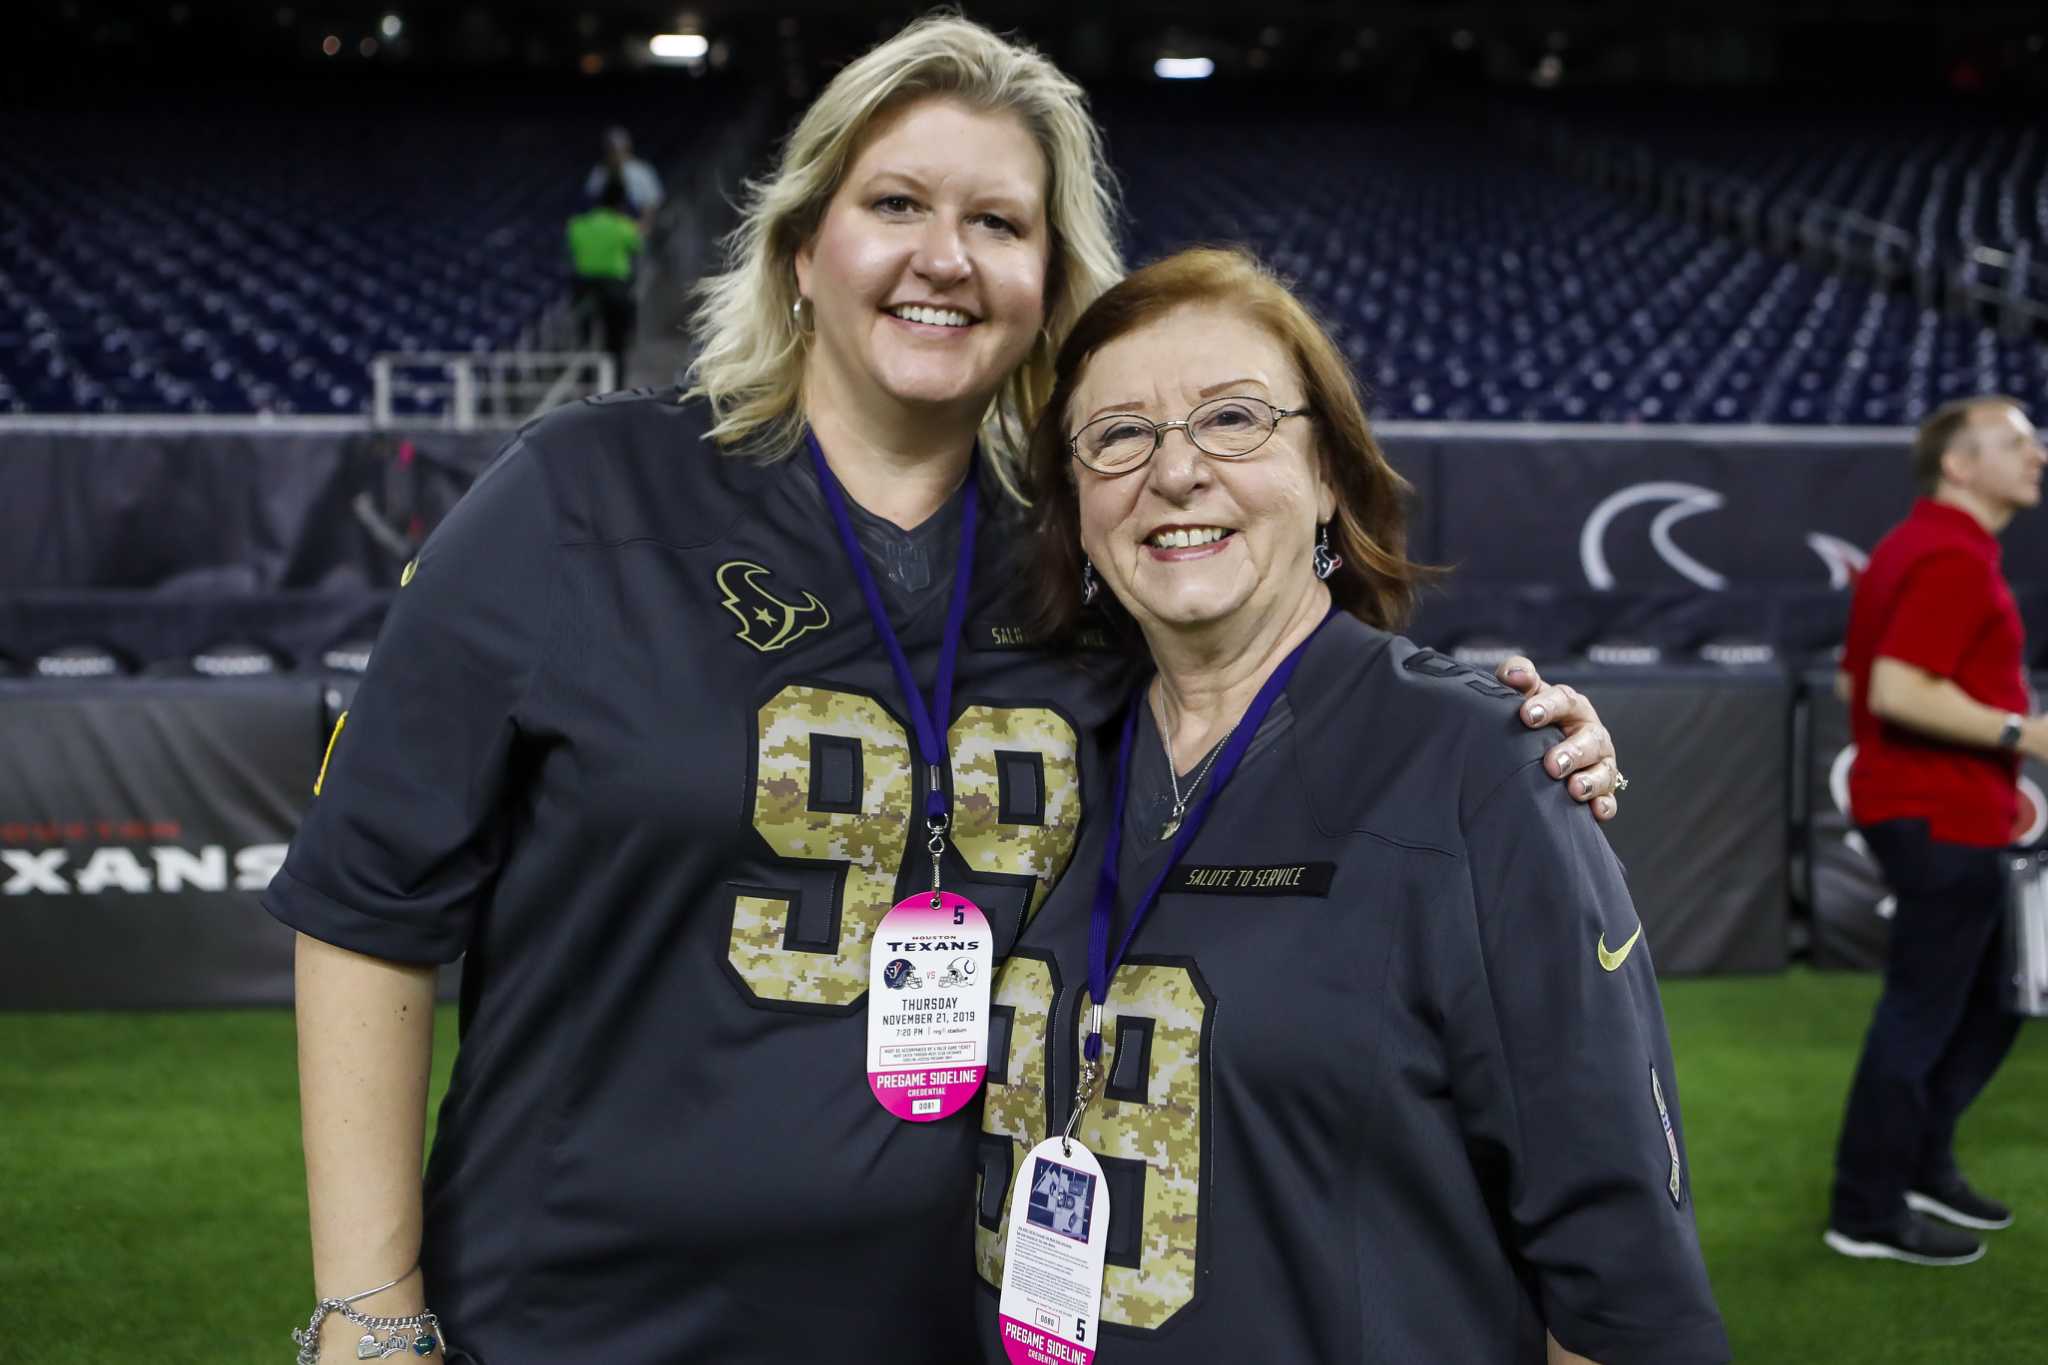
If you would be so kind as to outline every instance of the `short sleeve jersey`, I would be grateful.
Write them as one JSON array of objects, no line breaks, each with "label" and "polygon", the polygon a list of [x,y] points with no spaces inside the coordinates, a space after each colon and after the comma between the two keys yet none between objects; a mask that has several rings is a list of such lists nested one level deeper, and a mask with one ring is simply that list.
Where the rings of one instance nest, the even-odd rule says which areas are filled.
[{"label": "short sleeve jersey", "polygon": [[1896,819],[1926,819],[1931,837],[1945,842],[2000,847],[2013,837],[2018,811],[2016,754],[1947,743],[1879,719],[1868,707],[1870,671],[1877,658],[1892,658],[1953,682],[1976,701],[2011,712],[2025,714],[2031,708],[2024,673],[2024,626],[2001,570],[1999,544],[1972,516],[1960,509],[1922,497],[1905,520],[1878,543],[1854,590],[1842,666],[1853,681],[1852,734],[1858,750],[1849,775],[1850,808],[1860,825]]},{"label": "short sleeve jersey", "polygon": [[[1111,1203],[1100,1323],[1089,1328],[1105,1359],[1127,1365],[1279,1361],[1542,1363],[1546,1327],[1568,1348],[1609,1365],[1688,1365],[1730,1358],[1697,1243],[1677,1084],[1650,956],[1616,860],[1592,820],[1541,772],[1546,739],[1519,724],[1513,694],[1489,678],[1344,617],[1324,626],[1286,689],[1292,722],[1261,734],[1142,926],[1104,1004],[1104,1078],[1076,1133],[1103,1165]],[[1095,820],[1071,871],[1000,971],[1000,1068],[985,1097],[978,1232],[983,1359],[1005,1360],[995,1327],[1010,1183],[1027,1150],[1066,1122],[1086,1019],[1088,922],[1103,833]],[[1142,887],[1123,884],[1114,943]]]},{"label": "short sleeve jersey", "polygon": [[[807,466],[727,458],[707,443],[703,407],[644,392],[581,404],[526,428],[430,538],[391,612],[312,805],[265,903],[287,925],[357,952],[418,964],[465,958],[459,1051],[427,1173],[423,1261],[429,1298],[455,1344],[485,1362],[956,1362],[972,1353],[971,1218],[962,1198],[976,1142],[973,1112],[925,1125],[894,1120],[871,1097],[864,1064],[869,939],[883,912],[930,877],[921,814],[925,779],[900,694]],[[1004,952],[1070,859],[1081,819],[1083,742],[1114,706],[1124,683],[1020,645],[1015,517],[985,517],[947,736],[955,824],[946,882],[985,908]],[[932,679],[948,593],[932,591],[894,623],[919,680]]]}]

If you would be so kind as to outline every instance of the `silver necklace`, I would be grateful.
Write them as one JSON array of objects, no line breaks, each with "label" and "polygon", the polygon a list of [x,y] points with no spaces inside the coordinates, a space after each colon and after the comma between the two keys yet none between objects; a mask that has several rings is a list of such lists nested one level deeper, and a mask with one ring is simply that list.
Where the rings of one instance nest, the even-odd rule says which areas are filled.
[{"label": "silver necklace", "polygon": [[[1169,726],[1162,729],[1162,742],[1168,766],[1169,779],[1174,801],[1172,812],[1160,831],[1159,837],[1162,841],[1173,837],[1179,830],[1188,805],[1222,750],[1228,743],[1242,717],[1239,722],[1235,722],[1211,751],[1197,772],[1184,795],[1179,788]],[[1162,702],[1161,715],[1165,718],[1165,709]]]}]

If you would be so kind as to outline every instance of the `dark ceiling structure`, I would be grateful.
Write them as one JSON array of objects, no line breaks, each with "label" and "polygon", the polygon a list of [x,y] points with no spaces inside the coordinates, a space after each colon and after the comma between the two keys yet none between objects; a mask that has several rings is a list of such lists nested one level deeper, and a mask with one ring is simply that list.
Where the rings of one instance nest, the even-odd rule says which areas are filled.
[{"label": "dark ceiling structure", "polygon": [[[1691,0],[1662,4],[1386,0],[1381,3],[1285,0],[968,0],[966,14],[1023,35],[1091,84],[1146,81],[1161,56],[1206,60],[1222,82],[1330,86],[1392,83],[1399,89],[1532,86],[1565,90],[1811,88],[2048,101],[2048,13],[2036,2],[1933,6],[1913,0],[1870,0],[1853,5],[1805,0]],[[569,0],[45,0],[23,17],[5,68],[10,92],[21,99],[98,77],[205,80],[227,73],[249,76],[492,73],[528,78],[615,79],[672,66],[687,75],[729,72],[800,97],[845,60],[923,11],[924,6],[812,0]],[[663,33],[703,37],[701,54],[665,64],[650,53],[649,40]]]}]

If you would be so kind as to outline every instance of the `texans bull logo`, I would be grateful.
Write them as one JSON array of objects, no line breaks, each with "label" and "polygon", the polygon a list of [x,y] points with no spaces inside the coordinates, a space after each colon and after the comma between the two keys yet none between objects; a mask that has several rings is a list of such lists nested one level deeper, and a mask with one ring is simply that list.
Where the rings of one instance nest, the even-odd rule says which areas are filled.
[{"label": "texans bull logo", "polygon": [[[1660,481],[1629,485],[1604,498],[1589,515],[1580,532],[1579,546],[1582,569],[1589,585],[1604,592],[1615,589],[1618,577],[1610,566],[1606,543],[1610,525],[1621,515],[1641,505],[1661,507],[1649,528],[1649,539],[1659,559],[1677,574],[1706,591],[1726,591],[1731,579],[1679,548],[1673,537],[1673,528],[1688,518],[1720,510],[1727,504],[1723,493],[1690,482]],[[1826,567],[1830,589],[1846,589],[1867,564],[1867,553],[1852,542],[1830,534],[1810,532],[1803,535],[1804,544]]]},{"label": "texans bull logo", "polygon": [[737,637],[762,653],[782,649],[803,635],[830,625],[830,614],[816,596],[805,590],[803,604],[792,604],[774,595],[764,584],[773,575],[763,566],[745,561],[730,561],[720,566],[715,578],[724,596],[721,604],[741,623]]}]

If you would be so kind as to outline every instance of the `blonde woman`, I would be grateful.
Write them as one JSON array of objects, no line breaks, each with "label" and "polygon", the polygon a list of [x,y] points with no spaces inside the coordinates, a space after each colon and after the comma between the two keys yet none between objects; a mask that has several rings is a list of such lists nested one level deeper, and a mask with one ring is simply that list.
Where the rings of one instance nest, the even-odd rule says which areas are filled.
[{"label": "blonde woman", "polygon": [[[1120,273],[1100,141],[1077,88],[1044,59],[962,19],[917,23],[842,71],[795,128],[696,316],[700,356],[689,392],[615,394],[525,429],[430,541],[400,596],[267,907],[297,931],[302,1105],[318,1306],[301,1359],[416,1350],[484,1364],[959,1360],[972,1354],[971,1221],[962,1195],[977,1139],[973,1110],[922,1122],[885,1111],[866,1074],[870,951],[889,907],[938,881],[979,906],[1000,955],[1067,865],[1119,678],[1032,647],[1009,550],[1022,541],[1016,464],[1060,335]],[[423,1185],[420,1175],[434,965],[465,955],[461,1046]],[[1546,690],[1535,701],[1578,718],[1579,762],[1604,795],[1607,742],[1589,708]]]}]

